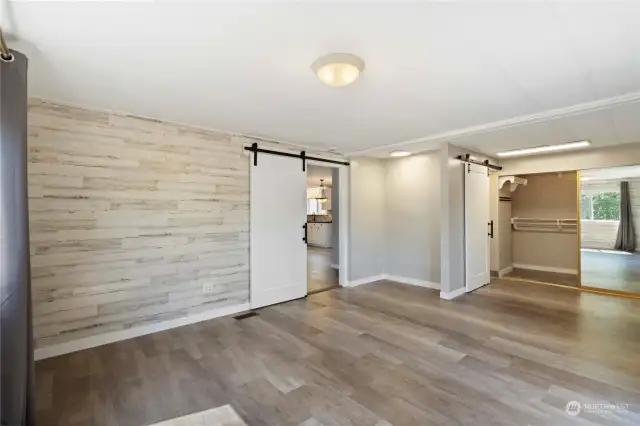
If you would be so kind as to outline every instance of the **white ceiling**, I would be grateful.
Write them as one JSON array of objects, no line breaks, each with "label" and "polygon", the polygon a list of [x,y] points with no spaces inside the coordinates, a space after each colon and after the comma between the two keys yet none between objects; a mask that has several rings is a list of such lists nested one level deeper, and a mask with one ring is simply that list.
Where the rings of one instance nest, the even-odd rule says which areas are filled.
[{"label": "white ceiling", "polygon": [[[640,141],[640,2],[396,2],[342,1],[338,2],[238,1],[205,2],[14,2],[3,5],[2,26],[11,33],[8,42],[30,56],[30,95],[38,97],[230,131],[346,153],[388,152],[398,142],[411,150],[431,150],[446,141],[490,154],[501,150],[591,138],[595,146]],[[362,78],[344,89],[321,85],[309,68],[317,57],[332,52],[356,53],[367,62]]]},{"label": "white ceiling", "polygon": [[307,168],[307,187],[318,187],[321,183],[321,179],[324,179],[324,186],[328,187],[332,187],[332,174],[333,168],[327,167],[308,165]]},{"label": "white ceiling", "polygon": [[633,166],[627,166],[593,169],[581,170],[580,173],[581,180],[601,180],[612,179],[635,178],[640,177],[640,165],[635,165]]}]

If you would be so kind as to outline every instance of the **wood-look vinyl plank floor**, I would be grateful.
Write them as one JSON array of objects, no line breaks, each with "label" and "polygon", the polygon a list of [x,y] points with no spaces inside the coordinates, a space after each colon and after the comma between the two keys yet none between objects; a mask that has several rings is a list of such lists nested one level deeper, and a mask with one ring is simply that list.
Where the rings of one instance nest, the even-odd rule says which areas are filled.
[{"label": "wood-look vinyl plank floor", "polygon": [[168,420],[164,422],[158,423],[152,426],[207,426],[211,425],[230,426],[247,426],[239,417],[233,408],[228,405],[201,412],[192,414],[175,419]]},{"label": "wood-look vinyl plank floor", "polygon": [[332,249],[312,246],[307,246],[307,292],[312,293],[319,292],[338,287],[338,270],[331,267],[332,261]]},{"label": "wood-look vinyl plank floor", "polygon": [[[490,285],[451,301],[440,300],[437,291],[385,281],[353,288],[342,288],[259,310],[260,315],[239,321],[225,317],[36,362],[38,426],[84,425],[143,426],[229,404],[248,425],[541,425],[639,425],[640,417],[640,301],[505,280],[494,280]],[[582,412],[573,418],[565,412],[566,403],[570,402],[631,404],[628,412]]]},{"label": "wood-look vinyl plank floor", "polygon": [[508,278],[515,278],[525,280],[530,280],[576,287],[579,287],[580,279],[577,274],[572,274],[542,271],[518,268],[514,268],[512,272],[505,276]]}]

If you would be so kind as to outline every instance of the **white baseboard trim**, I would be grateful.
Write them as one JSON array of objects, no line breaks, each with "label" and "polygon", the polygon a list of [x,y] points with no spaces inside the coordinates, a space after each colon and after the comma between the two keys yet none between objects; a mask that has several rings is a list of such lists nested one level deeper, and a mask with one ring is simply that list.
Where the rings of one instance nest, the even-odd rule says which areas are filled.
[{"label": "white baseboard trim", "polygon": [[373,276],[364,278],[356,280],[350,281],[348,286],[353,287],[365,284],[382,280],[388,280],[411,285],[434,289],[440,289],[440,284],[423,280],[386,274],[380,274]]},{"label": "white baseboard trim", "polygon": [[513,268],[533,270],[548,272],[562,273],[567,274],[578,274],[578,270],[576,269],[565,268],[561,268],[542,266],[537,265],[519,264],[514,263]]},{"label": "white baseboard trim", "polygon": [[455,298],[461,295],[466,293],[466,289],[467,288],[463,287],[462,288],[455,290],[451,292],[445,292],[441,291],[440,293],[440,297],[441,299],[450,300]]},{"label": "white baseboard trim", "polygon": [[380,274],[374,276],[366,277],[361,279],[349,281],[348,287],[353,287],[378,281],[386,279],[386,275],[384,274]]},{"label": "white baseboard trim", "polygon": [[508,274],[513,272],[514,266],[511,266],[507,267],[498,271],[498,277],[501,278]]},{"label": "white baseboard trim", "polygon": [[332,264],[329,266],[333,269],[339,269],[339,265],[337,264]]},{"label": "white baseboard trim", "polygon": [[133,338],[203,321],[204,321],[245,311],[250,309],[249,303],[226,307],[165,321],[129,329],[116,331],[83,338],[72,341],[39,348],[34,351],[34,359],[39,360],[77,351]]},{"label": "white baseboard trim", "polygon": [[386,274],[384,273],[385,279],[401,283],[428,288],[435,289],[440,289],[440,283],[431,282],[423,280],[412,278],[398,276]]}]

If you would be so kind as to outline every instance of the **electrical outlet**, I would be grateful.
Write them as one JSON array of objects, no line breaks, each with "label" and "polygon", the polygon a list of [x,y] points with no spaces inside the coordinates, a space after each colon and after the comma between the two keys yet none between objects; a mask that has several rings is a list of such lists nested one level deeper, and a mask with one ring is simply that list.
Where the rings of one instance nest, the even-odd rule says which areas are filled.
[{"label": "electrical outlet", "polygon": [[214,288],[213,283],[204,283],[202,286],[202,293],[205,294],[210,294],[214,292]]}]

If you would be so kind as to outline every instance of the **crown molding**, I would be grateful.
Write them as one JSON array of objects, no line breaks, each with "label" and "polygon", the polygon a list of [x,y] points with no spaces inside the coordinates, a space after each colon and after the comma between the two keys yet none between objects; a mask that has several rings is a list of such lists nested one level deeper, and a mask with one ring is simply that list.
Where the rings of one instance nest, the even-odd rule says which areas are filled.
[{"label": "crown molding", "polygon": [[508,119],[436,134],[420,138],[413,139],[405,141],[347,153],[345,155],[349,157],[355,156],[368,155],[400,148],[406,148],[412,145],[417,144],[431,142],[443,142],[447,140],[473,135],[491,132],[525,125],[554,120],[566,117],[609,109],[628,104],[640,101],[640,91],[579,104],[561,108],[552,109],[538,113],[520,116]]}]

